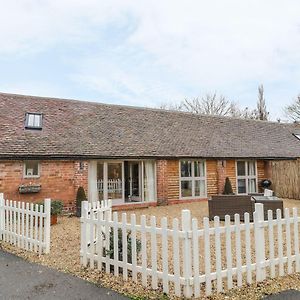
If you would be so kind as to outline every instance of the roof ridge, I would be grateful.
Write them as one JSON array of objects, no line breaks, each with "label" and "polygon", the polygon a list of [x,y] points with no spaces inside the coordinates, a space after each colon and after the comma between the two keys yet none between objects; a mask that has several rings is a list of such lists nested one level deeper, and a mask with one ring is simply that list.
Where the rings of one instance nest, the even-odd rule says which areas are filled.
[{"label": "roof ridge", "polygon": [[110,106],[124,108],[142,110],[154,111],[166,113],[179,114],[183,114],[192,116],[197,117],[212,118],[217,119],[234,120],[238,120],[242,122],[255,122],[275,124],[282,125],[289,125],[292,123],[281,123],[274,121],[268,121],[253,119],[247,119],[229,116],[214,115],[202,114],[197,114],[192,112],[175,110],[173,109],[165,109],[152,107],[148,107],[129,105],[110,103],[101,102],[95,101],[85,100],[69,98],[65,98],[51,97],[41,96],[29,95],[19,94],[0,92],[0,96],[2,95],[22,97],[33,98],[48,100],[60,101],[71,102],[75,102],[85,104],[89,104],[106,106]]}]

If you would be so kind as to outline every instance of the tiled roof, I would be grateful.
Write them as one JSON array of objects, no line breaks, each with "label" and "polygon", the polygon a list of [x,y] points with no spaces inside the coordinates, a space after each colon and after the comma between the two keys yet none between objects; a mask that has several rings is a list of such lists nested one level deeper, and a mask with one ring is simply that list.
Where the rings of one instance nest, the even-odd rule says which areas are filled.
[{"label": "tiled roof", "polygon": [[[140,157],[167,157],[232,158],[295,158],[300,156],[300,141],[292,134],[291,125],[268,122],[199,115],[155,109],[140,108],[61,99],[47,98],[0,93],[0,158],[44,158],[93,157],[97,158]],[[43,114],[43,130],[25,130],[24,125],[26,112],[37,112]]]}]

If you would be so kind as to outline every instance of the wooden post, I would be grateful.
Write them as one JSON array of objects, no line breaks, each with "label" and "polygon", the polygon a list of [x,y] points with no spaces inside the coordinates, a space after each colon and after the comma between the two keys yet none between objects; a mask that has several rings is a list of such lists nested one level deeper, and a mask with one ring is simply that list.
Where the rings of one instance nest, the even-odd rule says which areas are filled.
[{"label": "wooden post", "polygon": [[191,298],[192,297],[192,293],[193,291],[191,283],[192,273],[192,243],[191,236],[192,238],[191,225],[191,215],[190,210],[182,210],[182,214],[181,218],[182,224],[182,231],[183,231],[185,235],[183,239],[183,276],[185,280],[184,292],[184,296],[187,298]]},{"label": "wooden post", "polygon": [[265,243],[264,228],[263,224],[264,218],[264,211],[263,204],[259,203],[255,203],[254,222],[255,249],[256,257],[256,281],[258,282],[263,281],[266,277],[266,273],[264,264],[265,260]]},{"label": "wooden post", "polygon": [[5,226],[5,220],[4,203],[4,197],[3,193],[0,193],[0,240],[4,239],[3,238],[3,233]]},{"label": "wooden post", "polygon": [[45,220],[44,236],[45,240],[45,252],[46,254],[50,252],[50,239],[51,221],[51,199],[45,199],[44,202],[44,207],[45,211],[44,211],[46,215]]}]

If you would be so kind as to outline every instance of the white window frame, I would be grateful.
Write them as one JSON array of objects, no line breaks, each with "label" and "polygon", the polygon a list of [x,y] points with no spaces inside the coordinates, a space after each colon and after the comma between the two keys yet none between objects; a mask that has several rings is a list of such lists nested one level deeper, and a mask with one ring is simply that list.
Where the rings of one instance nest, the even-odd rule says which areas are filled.
[{"label": "white window frame", "polygon": [[[39,161],[34,161],[26,160],[28,161],[24,161],[23,166],[23,178],[40,178],[41,170],[41,165]],[[29,162],[34,162],[38,163],[38,175],[27,175],[26,172],[26,164]]]},{"label": "white window frame", "polygon": [[[256,189],[255,193],[259,192],[258,191],[258,178],[257,165],[257,161],[255,160],[236,160],[236,194],[243,195],[247,195],[249,192],[248,180],[251,179],[255,179],[256,181]],[[238,188],[238,180],[241,179],[245,179],[246,185],[246,193],[239,193]],[[245,164],[245,175],[238,175],[238,168],[237,166],[238,162],[244,162]],[[250,162],[254,162],[255,164],[255,175],[249,175],[248,172],[248,163]]]},{"label": "white window frame", "polygon": [[[200,159],[183,159],[179,160],[179,199],[181,200],[192,199],[196,199],[207,198],[207,173],[206,160]],[[192,176],[190,177],[182,177],[181,174],[181,162],[183,161],[190,161],[192,164]],[[187,197],[182,196],[182,194],[181,185],[182,181],[192,181],[192,196],[185,196]],[[195,181],[203,181],[205,182],[204,187],[205,185],[205,195],[203,196],[196,196],[195,193]],[[194,164],[196,162],[204,162],[204,176],[194,177],[195,173]]]},{"label": "white window frame", "polygon": [[[28,129],[42,129],[43,118],[43,114],[41,113],[36,113],[28,112],[26,113],[25,124],[25,128]],[[38,118],[39,118],[39,125],[35,125],[35,119]],[[29,122],[31,116],[33,119],[33,124],[30,124]]]},{"label": "white window frame", "polygon": [[[150,200],[145,200],[144,189],[144,162],[148,160],[147,160],[125,159],[127,160],[97,160],[97,163],[102,163],[103,165],[103,186],[104,190],[103,191],[103,195],[104,199],[108,199],[107,183],[108,175],[108,164],[111,163],[122,163],[122,198],[112,200],[113,205],[123,204],[128,205],[132,205],[133,203],[127,202],[125,202],[125,171],[124,162],[127,161],[134,161],[139,162],[139,168],[141,168],[140,172],[141,180],[140,185],[141,183],[141,201],[135,202],[134,201],[134,205],[135,204],[147,202]],[[157,174],[156,176],[157,171],[156,160],[149,160],[153,162],[154,164],[154,189],[155,199],[153,199],[153,201],[157,202]]]}]

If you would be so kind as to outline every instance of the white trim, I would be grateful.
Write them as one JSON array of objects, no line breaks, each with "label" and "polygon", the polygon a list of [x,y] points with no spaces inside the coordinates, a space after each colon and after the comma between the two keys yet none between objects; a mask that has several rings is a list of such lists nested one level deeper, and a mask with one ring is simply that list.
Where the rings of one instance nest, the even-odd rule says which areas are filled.
[{"label": "white trim", "polygon": [[[122,160],[98,159],[96,161],[98,166],[98,162],[103,164],[103,199],[108,199],[108,192],[107,188],[108,184],[108,163],[122,163],[122,198],[116,199],[111,199],[113,204],[114,205],[133,204],[137,204],[150,202],[157,202],[157,187],[156,160],[152,159],[126,159]],[[125,200],[126,195],[125,194],[125,168],[124,161],[133,162],[138,162],[139,166],[140,186],[141,184],[140,195],[141,201],[127,202]],[[144,161],[150,161],[154,163],[154,189],[155,199],[150,199],[145,202],[144,189]],[[97,172],[96,174],[96,181],[97,179]]]},{"label": "white trim", "polygon": [[[206,198],[207,196],[207,173],[206,160],[204,159],[180,159],[179,162],[179,200],[193,199],[197,199]],[[184,161],[188,161],[192,163],[191,168],[191,177],[181,177],[181,162]],[[182,195],[181,182],[183,181],[191,181],[192,183],[192,196],[188,196],[184,197]],[[195,195],[195,181],[204,181],[204,186],[205,190],[203,196],[199,195],[200,196]],[[195,177],[195,172],[194,163],[196,162],[203,162],[204,164],[204,176],[199,176]]]},{"label": "white trim", "polygon": [[[27,179],[34,178],[40,178],[41,174],[41,165],[40,161],[34,160],[25,160],[23,163],[23,178]],[[26,175],[26,163],[28,162],[36,162],[38,165],[38,175]]]},{"label": "white trim", "polygon": [[[236,194],[243,195],[247,195],[249,192],[248,180],[251,179],[255,179],[256,181],[256,187],[255,185],[256,190],[255,193],[258,192],[258,175],[257,164],[257,160],[247,160],[239,159],[235,161],[236,175]],[[246,191],[245,193],[239,193],[238,190],[238,180],[240,179],[245,179],[245,183]],[[238,170],[237,166],[238,162],[244,162],[245,164],[245,175],[238,175]],[[255,164],[255,175],[249,175],[248,172],[248,163],[250,162],[254,162]]]}]

